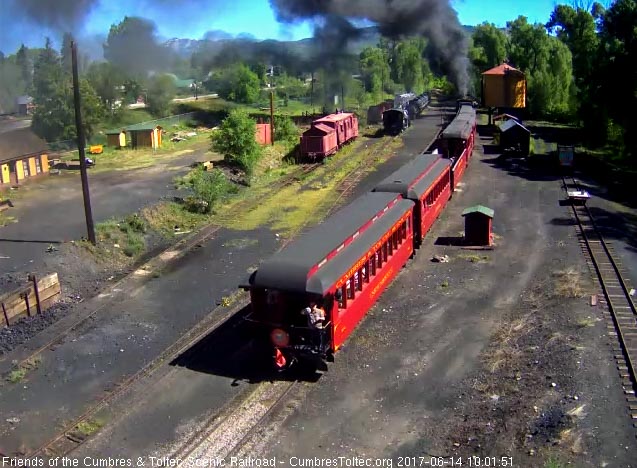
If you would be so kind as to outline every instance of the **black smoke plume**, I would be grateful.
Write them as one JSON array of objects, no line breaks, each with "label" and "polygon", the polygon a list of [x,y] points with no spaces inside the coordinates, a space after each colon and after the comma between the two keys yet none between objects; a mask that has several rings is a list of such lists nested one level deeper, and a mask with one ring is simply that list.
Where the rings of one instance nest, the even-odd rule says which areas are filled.
[{"label": "black smoke plume", "polygon": [[[367,20],[376,24],[381,34],[391,39],[399,39],[407,36],[420,35],[428,39],[431,51],[441,64],[444,70],[449,74],[461,93],[466,93],[469,80],[468,76],[468,39],[459,22],[455,11],[447,0],[269,0],[280,21],[291,22],[306,19],[319,21],[328,27],[339,30],[344,40],[339,47],[330,51],[336,54],[346,49],[347,42],[354,37],[348,35],[355,29],[351,20]],[[326,49],[325,54],[331,53]]]}]

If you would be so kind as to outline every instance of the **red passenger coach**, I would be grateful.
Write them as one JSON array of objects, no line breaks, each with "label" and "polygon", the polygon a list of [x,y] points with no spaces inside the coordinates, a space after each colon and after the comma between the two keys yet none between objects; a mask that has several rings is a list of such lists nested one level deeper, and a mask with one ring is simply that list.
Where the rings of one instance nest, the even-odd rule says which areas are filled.
[{"label": "red passenger coach", "polygon": [[382,181],[374,190],[374,192],[388,192],[401,194],[403,198],[414,201],[414,238],[416,247],[422,244],[423,239],[441,212],[451,196],[451,178],[450,161],[434,154],[423,154],[401,168]]},{"label": "red passenger coach", "polygon": [[[276,365],[282,369],[298,358],[320,356],[324,358],[339,349],[366,313],[413,253],[413,227],[412,214],[414,203],[394,193],[369,193],[359,198],[263,263],[242,287],[250,290],[252,309],[247,320],[254,325],[257,335],[267,339],[274,353]],[[325,321],[322,329],[313,328],[302,311],[313,303],[325,312]]]},{"label": "red passenger coach", "polygon": [[475,110],[470,106],[462,106],[456,116],[445,130],[441,134],[438,144],[443,156],[452,160],[452,184],[454,189],[461,180],[469,160],[471,158],[475,142],[476,120]]}]

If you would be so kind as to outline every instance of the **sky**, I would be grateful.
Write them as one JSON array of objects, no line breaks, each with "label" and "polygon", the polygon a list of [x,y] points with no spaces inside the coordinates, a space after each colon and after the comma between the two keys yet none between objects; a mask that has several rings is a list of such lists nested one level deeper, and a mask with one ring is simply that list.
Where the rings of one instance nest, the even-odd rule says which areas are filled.
[{"label": "sky", "polygon": [[[175,2],[164,0],[98,0],[82,22],[84,30],[82,35],[76,33],[76,37],[101,35],[106,36],[111,25],[120,22],[124,16],[143,16],[155,22],[160,36],[165,39],[174,37],[200,39],[210,30],[222,30],[234,35],[246,33],[258,39],[268,39],[295,40],[312,36],[312,26],[307,22],[295,25],[283,25],[277,22],[268,0],[205,0],[189,2],[184,7],[174,8]],[[531,22],[546,22],[557,0],[451,0],[463,25],[474,25],[488,21],[500,26],[520,15],[526,15]],[[50,36],[58,46],[61,33],[38,26],[33,26],[20,19],[21,2],[13,0],[17,13],[0,13],[0,30],[9,31],[8,22],[21,26],[10,33],[0,34],[0,52],[13,53],[23,41],[29,47],[43,46],[45,36]],[[101,38],[93,40],[99,48]],[[0,0],[1,5],[12,0]]]}]

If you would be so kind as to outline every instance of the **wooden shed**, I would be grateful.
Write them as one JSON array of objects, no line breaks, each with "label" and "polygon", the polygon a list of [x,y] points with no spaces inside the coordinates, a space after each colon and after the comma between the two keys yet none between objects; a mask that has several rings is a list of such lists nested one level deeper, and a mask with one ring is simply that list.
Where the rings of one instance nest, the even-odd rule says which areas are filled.
[{"label": "wooden shed", "polygon": [[126,137],[126,133],[127,133],[125,129],[113,129],[115,130],[110,130],[106,132],[107,142],[107,146],[118,148],[126,147],[127,143]]},{"label": "wooden shed", "polygon": [[524,73],[506,64],[502,64],[498,66],[482,73],[482,105],[486,107],[497,108],[522,108],[526,107],[526,89],[527,85]]},{"label": "wooden shed", "polygon": [[494,216],[494,210],[481,205],[477,205],[466,209],[461,213],[465,220],[465,243],[474,246],[488,246],[492,245],[492,220]]},{"label": "wooden shed", "polygon": [[513,119],[509,119],[498,123],[497,125],[497,140],[502,150],[513,149],[521,154],[528,157],[530,150],[531,132],[523,125],[518,121]]},{"label": "wooden shed", "polygon": [[29,127],[21,129],[0,133],[0,187],[9,187],[12,185],[17,185],[24,180],[49,173],[48,145],[45,141],[33,133]]},{"label": "wooden shed", "polygon": [[133,125],[126,127],[126,131],[130,136],[130,144],[133,149],[144,147],[156,149],[160,147],[162,143],[162,127],[152,123],[141,123],[139,124]]}]

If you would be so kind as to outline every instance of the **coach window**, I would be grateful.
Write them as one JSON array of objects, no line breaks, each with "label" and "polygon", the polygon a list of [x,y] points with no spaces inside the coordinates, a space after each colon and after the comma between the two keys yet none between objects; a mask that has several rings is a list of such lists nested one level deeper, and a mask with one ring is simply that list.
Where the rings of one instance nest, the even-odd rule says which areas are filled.
[{"label": "coach window", "polygon": [[347,308],[347,296],[346,285],[344,285],[340,288],[340,292],[341,300],[339,301],[340,303],[340,307],[344,309]]},{"label": "coach window", "polygon": [[371,268],[371,259],[368,259],[363,270],[364,270],[364,279],[366,283],[369,283],[370,282]]},{"label": "coach window", "polygon": [[358,291],[362,291],[363,289],[363,284],[364,272],[362,267],[358,272],[358,276],[357,287]]},{"label": "coach window", "polygon": [[383,262],[387,262],[388,260],[388,244],[389,243],[385,242],[382,247],[383,261]]}]

